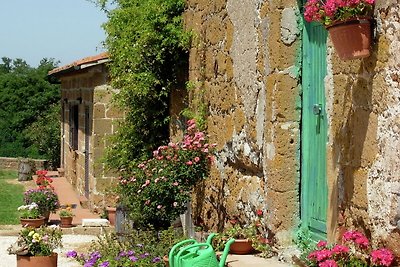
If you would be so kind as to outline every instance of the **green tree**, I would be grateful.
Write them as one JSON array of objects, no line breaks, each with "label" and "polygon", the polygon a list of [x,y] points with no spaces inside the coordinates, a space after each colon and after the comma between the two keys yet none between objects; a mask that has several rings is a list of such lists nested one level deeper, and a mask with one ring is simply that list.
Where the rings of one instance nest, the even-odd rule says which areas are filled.
[{"label": "green tree", "polygon": [[[126,110],[126,121],[120,126],[119,134],[115,137],[107,155],[107,162],[109,166],[118,169],[130,169],[140,158],[148,157],[152,150],[157,147],[168,139],[169,96],[171,91],[179,82],[179,72],[183,69],[187,69],[188,55],[187,51],[189,46],[190,35],[184,31],[182,16],[185,5],[185,0],[114,0],[116,7],[108,12],[109,21],[103,25],[107,33],[106,45],[111,56],[110,71],[112,86],[121,89],[115,100]],[[106,0],[98,0],[97,3],[104,9],[110,1]]]},{"label": "green tree", "polygon": [[[31,137],[32,131],[25,130],[40,119],[48,116],[49,112],[55,116],[51,108],[53,104],[58,103],[60,97],[59,86],[50,83],[47,77],[48,71],[54,68],[58,64],[52,59],[43,59],[37,68],[32,68],[22,59],[11,59],[3,57],[0,67],[0,156],[41,158],[50,159],[51,155],[45,152]],[[56,129],[48,124],[37,131],[44,131],[45,127],[49,128],[56,132]]]}]

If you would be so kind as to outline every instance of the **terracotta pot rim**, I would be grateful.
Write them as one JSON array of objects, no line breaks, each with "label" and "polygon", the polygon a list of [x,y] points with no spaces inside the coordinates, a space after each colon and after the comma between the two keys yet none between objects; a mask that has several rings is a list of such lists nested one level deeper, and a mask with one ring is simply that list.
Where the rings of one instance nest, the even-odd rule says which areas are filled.
[{"label": "terracotta pot rim", "polygon": [[353,17],[346,20],[343,20],[335,21],[329,25],[327,25],[324,27],[328,30],[333,27],[345,24],[363,24],[372,23],[370,22],[374,19],[373,18],[368,16],[366,17]]},{"label": "terracotta pot rim", "polygon": [[51,257],[58,256],[58,253],[56,252],[52,252],[52,254],[47,256],[29,255],[15,255],[18,257],[36,257],[34,258],[43,257]]},{"label": "terracotta pot rim", "polygon": [[43,216],[38,217],[40,218],[33,218],[35,219],[29,218],[21,218],[20,216],[20,220],[42,220],[46,218]]}]

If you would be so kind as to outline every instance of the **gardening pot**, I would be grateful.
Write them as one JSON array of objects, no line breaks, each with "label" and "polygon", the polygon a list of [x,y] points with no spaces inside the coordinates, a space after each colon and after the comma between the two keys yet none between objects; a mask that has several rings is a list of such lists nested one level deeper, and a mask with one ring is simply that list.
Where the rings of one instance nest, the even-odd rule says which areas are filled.
[{"label": "gardening pot", "polygon": [[112,207],[107,207],[106,210],[107,210],[108,218],[109,221],[112,226],[115,226],[116,216],[116,208]]},{"label": "gardening pot", "polygon": [[231,245],[230,249],[230,253],[235,254],[239,254],[241,255],[253,253],[254,249],[252,246],[252,241],[248,239],[235,239],[235,242]]},{"label": "gardening pot", "polygon": [[25,256],[17,255],[17,267],[57,267],[57,263],[58,255],[57,253],[53,253],[52,255],[48,256]]},{"label": "gardening pot", "polygon": [[73,226],[72,223],[73,217],[69,216],[71,217],[60,217],[60,226],[64,228],[69,228]]},{"label": "gardening pot", "polygon": [[365,58],[370,56],[371,44],[371,18],[354,18],[343,21],[336,22],[326,27],[328,31],[334,47],[339,57],[344,60],[354,59],[361,58]]},{"label": "gardening pot", "polygon": [[37,228],[41,226],[42,225],[44,225],[45,221],[45,217],[42,216],[36,219],[26,219],[20,218],[20,222],[23,227],[32,227]]}]

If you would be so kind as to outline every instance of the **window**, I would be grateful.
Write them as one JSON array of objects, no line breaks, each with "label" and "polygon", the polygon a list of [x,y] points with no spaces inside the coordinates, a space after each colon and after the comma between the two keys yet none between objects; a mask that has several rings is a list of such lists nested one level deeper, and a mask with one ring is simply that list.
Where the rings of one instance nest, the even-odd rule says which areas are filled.
[{"label": "window", "polygon": [[78,150],[78,140],[79,120],[79,107],[77,104],[74,104],[70,105],[70,114],[69,124],[70,128],[69,137],[69,143],[72,149],[74,150]]}]

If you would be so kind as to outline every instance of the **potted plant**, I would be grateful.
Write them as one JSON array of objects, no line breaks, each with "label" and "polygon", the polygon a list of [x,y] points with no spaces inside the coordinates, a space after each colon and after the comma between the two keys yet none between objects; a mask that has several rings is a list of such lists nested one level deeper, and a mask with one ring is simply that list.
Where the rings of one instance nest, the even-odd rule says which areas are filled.
[{"label": "potted plant", "polygon": [[65,205],[59,212],[60,222],[60,226],[64,228],[68,228],[73,226],[72,224],[73,216],[74,216],[71,205]]},{"label": "potted plant", "polygon": [[272,246],[273,240],[268,237],[269,231],[266,225],[263,211],[259,209],[255,212],[256,218],[255,220],[248,224],[244,224],[240,223],[238,215],[234,215],[229,219],[229,223],[231,226],[221,233],[217,235],[213,242],[214,247],[220,251],[224,249],[225,242],[231,238],[235,238],[235,242],[230,246],[230,252],[234,254],[249,254],[255,252],[257,252],[260,257],[268,258],[276,254],[276,250]]},{"label": "potted plant", "polygon": [[39,188],[49,188],[54,190],[54,187],[50,184],[53,182],[52,178],[47,176],[48,171],[46,170],[40,170],[36,171],[37,178],[36,179],[36,184],[37,184]]},{"label": "potted plant", "polygon": [[320,0],[308,0],[305,6],[304,17],[307,22],[318,22],[325,26],[328,31],[336,51],[339,57],[344,60],[351,59],[368,57],[370,55],[371,39],[371,23],[374,5],[374,0],[361,0],[353,1],[331,0],[324,1]]},{"label": "potted plant", "polygon": [[58,254],[53,251],[57,248],[62,246],[61,242],[62,236],[61,230],[56,226],[52,226],[47,227],[33,228],[28,227],[21,230],[17,241],[8,248],[8,254],[16,254],[17,258],[17,267],[34,267],[38,266],[43,267],[56,267]]},{"label": "potted plant", "polygon": [[24,200],[25,204],[36,203],[38,206],[39,211],[41,215],[45,217],[47,223],[50,213],[51,212],[55,213],[59,207],[59,202],[57,194],[51,189],[49,188],[35,188],[37,189],[33,189],[27,190],[24,194]]},{"label": "potted plant", "polygon": [[44,224],[45,218],[40,214],[37,203],[32,203],[28,205],[24,205],[17,208],[20,214],[20,221],[22,226],[26,227],[30,226],[31,227],[38,227]]}]

